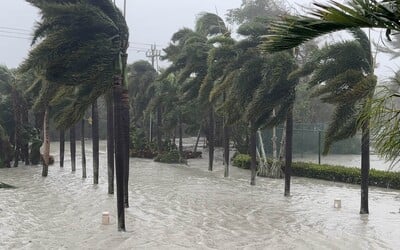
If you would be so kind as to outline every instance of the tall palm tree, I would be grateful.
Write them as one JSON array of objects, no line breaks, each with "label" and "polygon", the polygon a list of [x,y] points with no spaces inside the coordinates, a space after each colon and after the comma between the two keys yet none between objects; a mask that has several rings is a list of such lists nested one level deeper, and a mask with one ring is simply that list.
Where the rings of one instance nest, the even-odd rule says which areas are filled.
[{"label": "tall palm tree", "polygon": [[[182,85],[183,98],[192,99],[199,96],[200,87],[205,81],[207,73],[207,65],[208,53],[213,46],[209,40],[214,36],[229,33],[228,29],[222,19],[218,15],[210,13],[201,13],[197,18],[194,30],[184,28],[175,33],[171,39],[172,43],[164,50],[167,55],[163,58],[173,62],[163,75],[167,76],[171,73],[177,74],[177,82]],[[209,147],[209,170],[213,171],[214,147],[214,126],[215,126],[213,105],[206,98],[202,104],[207,112],[209,125],[207,130]]]},{"label": "tall palm tree", "polygon": [[65,146],[65,131],[64,129],[60,129],[59,136],[60,141],[59,143],[60,159],[60,166],[61,168],[64,167],[64,162]]},{"label": "tall palm tree", "polygon": [[78,122],[83,116],[86,109],[99,97],[113,88],[115,105],[116,157],[118,229],[124,232],[125,228],[124,193],[128,191],[124,185],[124,176],[128,170],[129,164],[128,156],[129,122],[124,111],[128,108],[128,96],[123,82],[127,57],[126,51],[128,47],[129,35],[128,28],[123,15],[110,0],[86,0],[82,1],[70,0],[59,0],[55,2],[51,0],[26,0],[40,10],[41,20],[38,24],[34,34],[33,44],[39,43],[31,51],[28,58],[24,63],[23,68],[27,69],[34,68],[41,69],[46,79],[53,83],[75,87],[72,95],[76,96],[64,108],[63,112],[57,116],[55,122],[60,127],[67,127],[72,123]]},{"label": "tall palm tree", "polygon": [[115,142],[114,137],[114,108],[113,103],[112,92],[110,91],[105,95],[107,110],[107,160],[108,172],[107,170],[108,176],[108,194],[114,194],[114,158],[115,154],[114,145]]},{"label": "tall palm tree", "polygon": [[76,171],[76,125],[74,125],[70,128],[69,132],[70,148],[71,168],[71,171],[74,172]]},{"label": "tall palm tree", "polygon": [[[229,114],[228,119],[230,123],[234,123],[240,120],[246,121],[249,126],[249,134],[250,147],[249,151],[252,159],[252,167],[251,184],[255,185],[256,169],[256,133],[258,128],[266,126],[271,126],[283,122],[294,100],[294,89],[296,85],[296,80],[287,80],[287,76],[294,68],[293,56],[286,52],[268,56],[261,55],[258,50],[258,46],[261,42],[261,37],[269,32],[266,24],[271,21],[267,19],[257,19],[255,21],[241,25],[237,32],[246,38],[234,45],[233,50],[235,52],[230,62],[224,70],[223,76],[211,91],[210,99],[214,100],[226,93],[227,98],[218,109],[222,109],[224,113]],[[276,110],[276,117],[272,116],[272,111]]]},{"label": "tall palm tree", "polygon": [[81,150],[82,168],[82,178],[87,178],[86,164],[86,160],[85,143],[85,121],[83,118],[80,125],[81,125]]},{"label": "tall palm tree", "polygon": [[[371,27],[383,28],[388,29],[386,33],[389,38],[391,30],[400,30],[399,16],[397,2],[391,1],[384,1],[380,3],[376,1],[358,0],[354,0],[345,5],[333,1],[330,5],[315,4],[316,8],[311,13],[311,17],[287,17],[280,21],[273,24],[272,33],[264,43],[264,50],[272,52],[279,51],[294,47],[304,42],[319,36],[335,31],[354,28]],[[369,163],[369,120],[367,119],[360,124],[363,132],[362,145],[362,159],[361,174],[362,178],[361,189],[361,204],[360,213],[369,213],[368,204],[368,185]],[[359,91],[363,91],[362,97],[371,98],[371,88],[375,87],[376,81],[374,76],[370,74],[373,70],[372,57],[369,54],[369,71],[369,79],[363,83],[360,87]],[[337,138],[342,138],[350,135],[343,132],[349,130],[339,130]],[[364,53],[370,53],[370,49],[366,49]],[[352,97],[344,95],[343,98]],[[342,109],[342,114],[346,112]],[[350,124],[354,127],[354,123]],[[363,107],[368,107],[368,104]]]},{"label": "tall palm tree", "polygon": [[93,167],[93,184],[98,184],[99,174],[99,120],[98,109],[97,100],[95,100],[92,105],[92,147]]}]

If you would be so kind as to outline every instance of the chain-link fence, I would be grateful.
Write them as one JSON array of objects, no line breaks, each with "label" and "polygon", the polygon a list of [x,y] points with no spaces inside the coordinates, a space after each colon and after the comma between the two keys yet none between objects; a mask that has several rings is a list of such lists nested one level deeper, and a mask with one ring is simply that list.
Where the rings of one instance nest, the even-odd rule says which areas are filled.
[{"label": "chain-link fence", "polygon": [[[308,158],[312,157],[314,160],[320,162],[321,156],[323,151],[325,135],[327,127],[327,124],[294,124],[293,135],[293,153],[296,158]],[[339,154],[343,155],[348,154],[360,154],[361,140],[361,135],[357,134],[352,138],[340,141],[333,144],[330,149],[329,154]],[[272,129],[264,129],[262,134],[265,150],[268,157],[272,157]],[[276,141],[278,156],[280,150],[282,139],[283,126],[276,127],[276,134],[277,138]]]}]

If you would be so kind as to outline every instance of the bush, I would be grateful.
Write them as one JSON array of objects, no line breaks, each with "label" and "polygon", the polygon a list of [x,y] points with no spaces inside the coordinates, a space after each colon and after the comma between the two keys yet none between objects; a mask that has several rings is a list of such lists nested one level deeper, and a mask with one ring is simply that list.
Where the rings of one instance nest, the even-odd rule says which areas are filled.
[{"label": "bush", "polygon": [[153,159],[157,154],[156,146],[152,143],[148,142],[148,141],[144,132],[143,129],[141,129],[137,128],[133,126],[131,127],[130,136],[130,142],[129,151],[130,157]]},{"label": "bush", "polygon": [[[302,177],[319,179],[331,181],[348,183],[353,184],[361,184],[361,172],[359,168],[354,168],[341,166],[327,165],[320,165],[312,163],[298,162],[294,162],[292,165],[292,175],[295,176]],[[369,186],[376,186],[385,188],[400,189],[400,172],[390,172],[372,169],[371,168],[369,175]],[[250,156],[245,154],[238,154],[232,158],[232,165],[245,169],[249,169],[251,160]]]},{"label": "bush", "polygon": [[159,154],[155,159],[156,162],[169,163],[186,163],[186,160],[182,158],[177,150],[174,150],[165,152]]},{"label": "bush", "polygon": [[246,169],[250,169],[251,163],[251,159],[250,155],[246,154],[236,154],[232,159],[232,165],[241,168]]},{"label": "bush", "polygon": [[[342,166],[322,165],[314,164],[312,163],[296,162],[292,164],[292,174],[295,176],[313,178],[346,183],[357,184],[361,184],[361,173],[360,169],[356,168],[351,168]],[[375,186],[396,189],[400,189],[400,172],[390,172],[372,169],[369,174],[369,186]]]}]

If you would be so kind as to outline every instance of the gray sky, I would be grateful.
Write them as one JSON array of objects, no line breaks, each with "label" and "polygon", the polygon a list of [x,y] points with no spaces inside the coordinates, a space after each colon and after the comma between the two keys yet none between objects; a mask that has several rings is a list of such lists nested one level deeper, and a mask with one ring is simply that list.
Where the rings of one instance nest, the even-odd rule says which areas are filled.
[{"label": "gray sky", "polygon": [[[220,16],[225,17],[226,10],[240,7],[242,0],[131,0],[127,0],[127,20],[130,30],[130,36],[129,63],[141,59],[146,59],[145,52],[150,48],[150,44],[156,43],[159,50],[167,46],[173,33],[183,27],[193,28],[196,16],[201,12],[217,12]],[[30,37],[31,31],[38,17],[37,10],[23,0],[2,0],[2,5],[0,9],[0,64],[4,64],[11,68],[16,67],[20,64],[27,55],[30,48]],[[395,61],[388,61],[387,56],[380,55],[378,59],[379,67],[377,71],[379,75],[383,78],[390,76],[392,71],[399,68],[399,64]],[[299,9],[303,6],[309,7],[313,1],[307,0],[287,0],[286,3],[288,7]],[[123,0],[117,0],[117,5],[123,8]],[[341,36],[336,34],[332,36],[336,41]],[[326,2],[326,0],[318,0],[318,2]],[[373,35],[377,40],[377,34]]]},{"label": "gray sky", "polygon": [[[191,28],[194,26],[195,18],[198,13],[206,11],[215,13],[217,11],[221,16],[225,15],[227,9],[237,8],[241,5],[241,0],[170,0],[166,1],[160,0],[127,0],[127,20],[130,30],[130,38],[129,61],[132,62],[141,59],[145,59],[145,51],[149,49],[151,44],[156,43],[158,48],[161,49],[167,45],[173,33],[183,27],[187,27]],[[28,53],[30,46],[30,41],[29,36],[36,20],[38,20],[37,10],[23,0],[2,0],[2,6],[0,9],[0,64],[4,64],[10,67],[16,67],[21,63]],[[123,8],[123,0],[117,0],[117,5]]]}]

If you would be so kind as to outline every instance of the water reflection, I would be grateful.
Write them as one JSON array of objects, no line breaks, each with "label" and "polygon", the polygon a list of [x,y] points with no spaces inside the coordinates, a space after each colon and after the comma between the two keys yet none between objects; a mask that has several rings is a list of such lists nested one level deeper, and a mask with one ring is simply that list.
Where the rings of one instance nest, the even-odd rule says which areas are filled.
[{"label": "water reflection", "polygon": [[[207,172],[207,159],[191,160],[188,165],[170,165],[156,163],[150,160],[131,159],[130,201],[131,206],[127,211],[127,233],[117,233],[115,221],[115,197],[107,195],[105,149],[102,143],[100,183],[97,187],[92,185],[91,158],[88,159],[88,180],[81,180],[80,163],[78,159],[76,173],[71,173],[68,157],[64,169],[54,166],[49,169],[49,177],[41,178],[41,167],[21,167],[13,169],[0,169],[0,181],[19,186],[14,190],[0,190],[0,249],[80,249],[85,248],[102,249],[367,249],[391,248],[396,250],[400,245],[400,215],[399,211],[400,191],[371,188],[370,197],[370,216],[359,215],[360,193],[358,186],[301,178],[293,178],[292,196],[288,198],[283,197],[283,181],[259,177],[255,187],[249,185],[250,171],[232,168],[232,177],[224,179],[222,160],[218,157],[214,173]],[[101,225],[101,215],[102,211],[111,211],[111,226]],[[334,198],[341,198],[342,209],[333,208]]]}]

